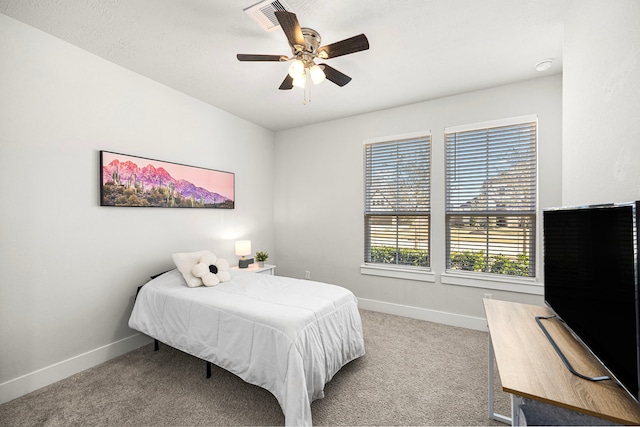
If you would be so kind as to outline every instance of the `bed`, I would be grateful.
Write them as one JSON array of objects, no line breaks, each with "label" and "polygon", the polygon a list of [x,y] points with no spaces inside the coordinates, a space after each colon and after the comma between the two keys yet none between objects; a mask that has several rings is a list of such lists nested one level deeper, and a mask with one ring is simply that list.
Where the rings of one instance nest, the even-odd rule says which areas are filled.
[{"label": "bed", "polygon": [[139,290],[129,322],[130,327],[159,341],[230,371],[247,382],[265,388],[275,396],[283,411],[286,425],[312,425],[311,402],[324,396],[324,386],[344,365],[365,354],[362,326],[355,296],[345,288],[324,283],[256,273],[231,269],[231,279],[214,287],[189,287],[181,273],[175,268],[149,281]]}]

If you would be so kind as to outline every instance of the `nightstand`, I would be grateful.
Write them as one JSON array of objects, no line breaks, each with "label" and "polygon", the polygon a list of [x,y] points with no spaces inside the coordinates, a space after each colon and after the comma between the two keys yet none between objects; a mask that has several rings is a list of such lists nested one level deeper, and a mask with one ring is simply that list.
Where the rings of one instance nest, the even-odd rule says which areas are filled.
[{"label": "nightstand", "polygon": [[262,274],[275,275],[275,271],[276,265],[264,264],[264,267],[259,267],[257,263],[249,264],[249,267],[241,269],[237,266],[230,268],[233,270],[237,270],[254,273]]}]

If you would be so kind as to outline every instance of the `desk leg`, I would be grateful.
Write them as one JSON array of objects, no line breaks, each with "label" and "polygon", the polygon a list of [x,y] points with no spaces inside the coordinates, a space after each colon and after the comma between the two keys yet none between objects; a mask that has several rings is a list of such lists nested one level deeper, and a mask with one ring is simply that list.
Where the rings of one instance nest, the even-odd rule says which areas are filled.
[{"label": "desk leg", "polygon": [[[512,419],[503,415],[497,414],[494,411],[494,354],[490,331],[489,333],[488,358],[488,410],[489,418],[501,422],[512,425],[517,425],[513,423],[513,415],[516,411],[514,409],[514,397],[512,394]],[[519,412],[519,405],[518,410]]]},{"label": "desk leg", "polygon": [[520,426],[520,407],[522,404],[522,397],[512,394],[511,397],[511,422],[512,426]]}]

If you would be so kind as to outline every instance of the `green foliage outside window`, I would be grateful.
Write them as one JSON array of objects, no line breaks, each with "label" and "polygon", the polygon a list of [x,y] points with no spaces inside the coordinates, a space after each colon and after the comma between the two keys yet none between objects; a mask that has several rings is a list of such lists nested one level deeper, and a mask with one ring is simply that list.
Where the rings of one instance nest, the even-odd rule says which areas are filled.
[{"label": "green foliage outside window", "polygon": [[[498,274],[529,277],[529,267],[530,269],[529,257],[525,254],[519,254],[515,260],[511,259],[504,255],[500,254],[489,257],[488,262],[485,251],[465,251],[452,253],[450,268],[456,270],[483,272]],[[373,246],[371,249],[371,258],[370,262],[374,263],[423,267],[429,265],[429,254],[427,250],[421,249],[399,248],[384,246]]]},{"label": "green foliage outside window", "polygon": [[451,264],[450,268],[455,270],[474,271],[517,276],[529,276],[529,257],[525,254],[519,254],[515,260],[509,258],[501,254],[491,256],[488,261],[485,251],[465,251],[461,252],[456,252],[451,254]]},{"label": "green foliage outside window", "polygon": [[456,270],[473,271],[484,271],[486,266],[486,259],[485,250],[475,251],[477,252],[472,251],[456,252],[451,254],[451,268]]},{"label": "green foliage outside window", "polygon": [[371,262],[374,263],[402,265],[424,267],[429,266],[429,255],[428,250],[423,249],[403,248],[398,248],[386,246],[372,246],[370,251],[371,255]]}]

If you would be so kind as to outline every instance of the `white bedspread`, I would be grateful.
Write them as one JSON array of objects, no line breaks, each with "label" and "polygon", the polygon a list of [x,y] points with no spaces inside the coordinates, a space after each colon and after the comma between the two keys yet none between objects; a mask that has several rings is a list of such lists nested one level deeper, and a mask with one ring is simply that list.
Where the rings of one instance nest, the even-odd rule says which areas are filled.
[{"label": "white bedspread", "polygon": [[323,387],[343,365],[365,354],[362,326],[355,296],[346,288],[317,282],[232,270],[232,279],[213,287],[189,288],[178,270],[173,270],[148,282],[139,292],[129,322],[130,327],[183,351],[213,363],[237,375],[244,380],[269,390],[277,399],[284,413],[286,425],[312,425],[310,402],[324,396]]}]

